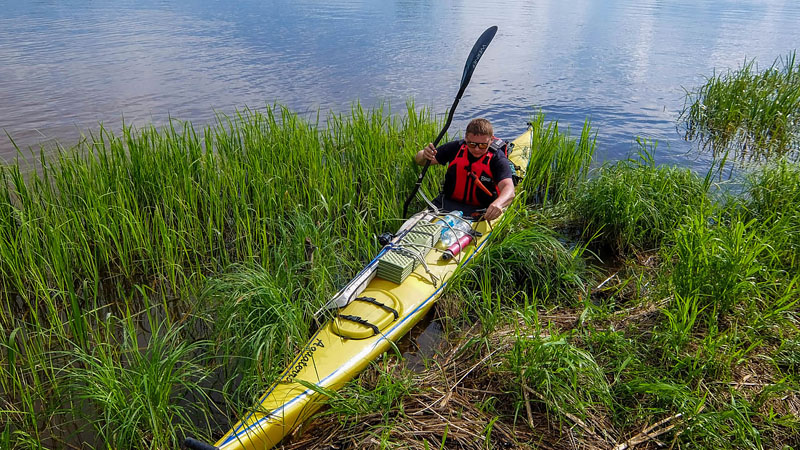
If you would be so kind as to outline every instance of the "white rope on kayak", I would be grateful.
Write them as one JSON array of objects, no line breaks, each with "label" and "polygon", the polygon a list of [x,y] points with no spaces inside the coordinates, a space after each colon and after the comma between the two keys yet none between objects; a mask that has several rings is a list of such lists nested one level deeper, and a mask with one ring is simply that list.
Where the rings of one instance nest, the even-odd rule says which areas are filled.
[{"label": "white rope on kayak", "polygon": [[437,216],[437,217],[441,215],[440,209],[435,206],[427,197],[424,193],[424,192],[420,191],[419,193],[422,197],[425,202],[432,210],[433,214]]}]

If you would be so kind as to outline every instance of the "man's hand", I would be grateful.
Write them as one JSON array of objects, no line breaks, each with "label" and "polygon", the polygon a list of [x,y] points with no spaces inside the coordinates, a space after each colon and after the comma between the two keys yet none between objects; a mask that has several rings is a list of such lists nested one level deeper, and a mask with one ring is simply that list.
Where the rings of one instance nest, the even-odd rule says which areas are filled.
[{"label": "man's hand", "polygon": [[484,219],[489,220],[493,220],[500,216],[513,199],[515,195],[515,191],[512,179],[510,178],[501,180],[497,187],[499,192],[498,198],[488,206],[484,215]]},{"label": "man's hand", "polygon": [[493,220],[499,217],[503,212],[504,208],[496,205],[497,202],[495,201],[487,207],[486,211],[483,216],[485,220]]},{"label": "man's hand", "polygon": [[424,165],[426,161],[430,161],[432,165],[438,164],[436,157],[437,151],[433,144],[429,143],[428,145],[418,152],[415,156],[415,161],[420,165]]}]

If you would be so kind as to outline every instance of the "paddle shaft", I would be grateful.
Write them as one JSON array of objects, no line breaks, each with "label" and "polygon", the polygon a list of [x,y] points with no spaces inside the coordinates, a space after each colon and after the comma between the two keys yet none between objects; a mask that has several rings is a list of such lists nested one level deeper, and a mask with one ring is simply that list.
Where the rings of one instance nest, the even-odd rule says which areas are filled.
[{"label": "paddle shaft", "polygon": [[[452,121],[455,110],[462,96],[481,57],[497,32],[497,26],[492,26],[483,32],[474,45],[468,57],[465,65],[459,90],[450,108],[446,122],[438,135],[434,141],[432,146],[436,147],[444,136]],[[422,170],[419,175],[413,190],[404,203],[403,212],[403,217],[407,217],[408,208],[419,189],[426,173],[430,167],[431,161],[427,160]]]}]

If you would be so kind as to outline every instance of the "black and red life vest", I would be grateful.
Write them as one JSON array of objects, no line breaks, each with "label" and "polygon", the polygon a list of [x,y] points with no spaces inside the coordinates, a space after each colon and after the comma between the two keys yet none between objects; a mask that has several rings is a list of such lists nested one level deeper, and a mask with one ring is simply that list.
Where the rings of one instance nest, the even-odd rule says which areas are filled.
[{"label": "black and red life vest", "polygon": [[[490,162],[497,152],[505,150],[494,144],[498,143],[503,144],[502,140],[494,138],[487,152],[476,161],[470,161],[470,155],[466,142],[463,142],[454,159],[449,163],[445,179],[445,195],[452,200],[462,203],[475,206],[488,206],[497,197],[498,193],[490,167]],[[478,180],[482,184],[486,191],[480,187]]]}]

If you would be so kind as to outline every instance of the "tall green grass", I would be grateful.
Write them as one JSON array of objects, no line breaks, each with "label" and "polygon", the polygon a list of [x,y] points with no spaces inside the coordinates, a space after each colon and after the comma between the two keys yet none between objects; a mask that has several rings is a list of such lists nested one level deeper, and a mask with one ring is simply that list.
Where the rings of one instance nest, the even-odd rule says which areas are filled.
[{"label": "tall green grass", "polygon": [[680,224],[685,215],[701,208],[707,201],[707,184],[690,170],[684,168],[655,166],[654,155],[657,144],[638,138],[638,159],[623,160],[599,170],[596,176],[580,186],[574,206],[581,227],[588,236],[595,236],[596,244],[605,244],[622,252],[652,250],[671,242],[673,228]]},{"label": "tall green grass", "polygon": [[788,156],[797,161],[800,144],[800,65],[794,51],[777,60],[765,70],[760,70],[754,59],[746,62],[739,68],[710,76],[704,85],[692,91],[687,91],[685,105],[679,119],[686,128],[686,140],[698,139],[703,148],[709,148],[714,156],[724,164],[727,159],[761,161],[775,157]]},{"label": "tall green grass", "polygon": [[760,233],[756,222],[743,220],[737,216],[732,217],[728,223],[710,224],[705,214],[689,218],[686,225],[676,232],[676,243],[669,256],[675,259],[672,275],[676,295],[681,299],[695,299],[699,313],[716,323],[722,315],[730,313],[736,308],[752,314],[767,294],[767,289],[784,276],[772,272],[769,268],[775,257],[773,249]]},{"label": "tall green grass", "polygon": [[688,332],[690,322],[699,317],[715,328],[722,317],[738,316],[754,326],[759,319],[777,319],[793,309],[797,302],[797,281],[798,229],[800,181],[800,173],[796,165],[784,161],[773,165],[767,165],[749,175],[744,185],[744,197],[729,197],[725,204],[709,210],[701,210],[687,217],[673,233],[674,245],[665,250],[665,259],[670,262],[671,282],[674,288],[677,309],[669,315],[671,321],[682,315],[683,326]]},{"label": "tall green grass", "polygon": [[468,290],[473,290],[485,279],[491,280],[489,289],[506,299],[520,301],[525,297],[536,298],[545,301],[576,303],[587,294],[586,280],[590,274],[584,257],[586,247],[582,244],[570,244],[563,236],[535,222],[538,216],[529,212],[520,211],[515,219],[516,225],[500,232],[495,238],[495,243],[478,256],[475,264],[465,270],[463,277],[468,277],[471,281],[464,286]]},{"label": "tall green grass", "polygon": [[779,257],[781,265],[788,270],[794,270],[800,267],[800,166],[785,160],[781,160],[772,164],[766,165],[748,175],[745,185],[746,197],[742,199],[742,207],[746,212],[746,217],[756,221],[762,234],[769,236],[771,246]]},{"label": "tall green grass", "polygon": [[273,383],[295,353],[308,339],[313,325],[312,315],[322,303],[319,292],[301,288],[302,282],[292,279],[291,273],[295,270],[279,270],[272,274],[259,266],[237,265],[230,266],[226,273],[208,280],[201,298],[204,313],[197,313],[206,323],[210,323],[217,347],[214,354],[220,355],[222,378],[226,380],[219,390],[231,397],[234,404],[250,407],[251,399],[261,394],[264,386]]},{"label": "tall green grass", "polygon": [[[173,446],[187,428],[195,435],[210,435],[209,425],[194,422],[195,415],[177,393],[202,392],[197,385],[206,371],[231,360],[239,372],[220,370],[232,379],[268,380],[295,343],[306,338],[311,321],[305,313],[335,292],[377,250],[376,235],[400,226],[400,204],[417,175],[411,156],[439,130],[428,112],[409,104],[402,117],[381,107],[366,111],[356,104],[349,113],[305,119],[278,105],[259,111],[247,109],[200,129],[175,120],[163,128],[125,126],[120,134],[101,128],[72,148],[60,148],[55,154],[40,153],[35,167],[25,167],[24,158],[0,169],[0,328],[3,332],[0,388],[3,393],[2,439],[17,447],[69,442],[71,433],[88,432],[98,437],[90,446],[160,448]],[[224,414],[251,406],[253,392],[237,390],[234,386],[214,386],[223,393]],[[150,329],[134,318],[156,307],[159,329]],[[430,177],[423,189],[432,191],[438,183]],[[209,338],[214,345],[195,343],[197,336]]]},{"label": "tall green grass", "polygon": [[512,375],[508,380],[508,387],[516,391],[517,408],[520,412],[526,399],[530,399],[526,391],[533,395],[534,401],[543,403],[549,413],[560,421],[571,421],[568,415],[587,420],[589,416],[611,406],[611,398],[607,381],[601,368],[590,353],[573,345],[568,341],[567,336],[554,335],[547,337],[538,337],[530,338],[521,336],[516,339],[512,348],[504,357],[507,364],[506,368]]},{"label": "tall green grass", "polygon": [[555,203],[571,197],[575,190],[586,178],[596,150],[596,134],[592,129],[588,120],[584,123],[579,137],[575,138],[569,132],[560,129],[557,122],[546,122],[544,114],[540,112],[534,116],[530,122],[532,129],[530,160],[522,188],[528,192],[528,202],[543,204]]},{"label": "tall green grass", "polygon": [[64,389],[77,422],[93,429],[97,440],[92,445],[123,449],[178,447],[185,433],[195,430],[194,425],[208,426],[208,422],[201,419],[208,412],[184,401],[189,393],[196,394],[204,392],[199,384],[209,373],[203,362],[208,356],[208,344],[203,341],[189,342],[180,332],[180,327],[162,328],[162,323],[151,323],[150,336],[144,336],[140,326],[134,323],[134,317],[129,315],[122,325],[115,323],[118,319],[113,316],[98,324],[95,344],[86,349],[76,349],[63,355],[66,365],[64,369]]}]

